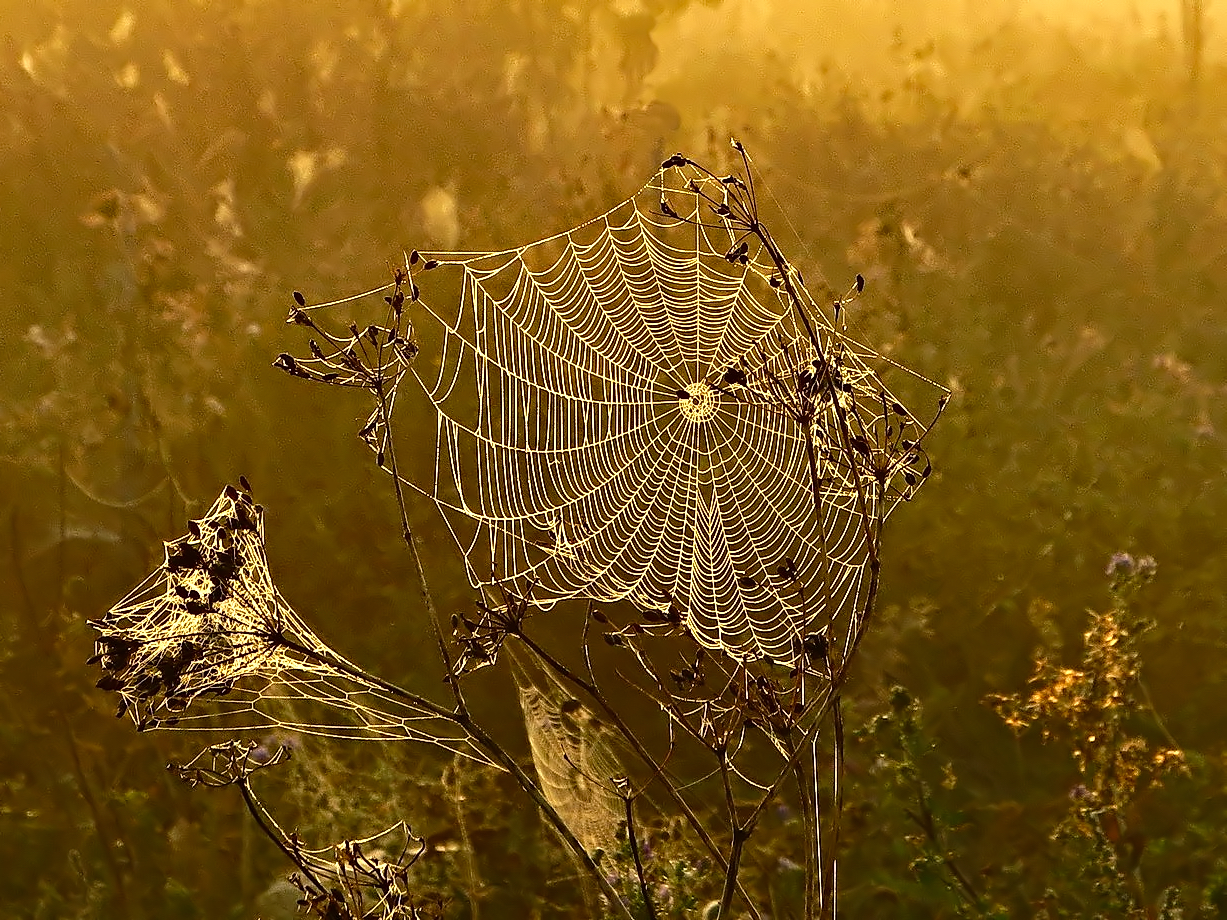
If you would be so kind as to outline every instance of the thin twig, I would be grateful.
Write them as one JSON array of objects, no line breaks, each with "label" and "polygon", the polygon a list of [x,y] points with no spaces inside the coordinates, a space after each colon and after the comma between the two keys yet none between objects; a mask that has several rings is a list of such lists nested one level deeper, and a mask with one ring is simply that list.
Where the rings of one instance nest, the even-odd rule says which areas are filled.
[{"label": "thin twig", "polygon": [[251,789],[248,777],[241,777],[237,783],[246,807],[263,832],[287,857],[307,878],[320,894],[327,894],[328,890],[315,875],[306,860],[300,858],[292,847],[285,840],[283,834],[277,832],[266,822],[265,813]]},{"label": "thin twig", "polygon": [[447,672],[447,681],[459,712],[467,715],[467,707],[455,665],[447,649],[437,611],[409,520],[402,482],[398,470],[397,456],[391,433],[391,419],[386,395],[383,391],[382,373],[372,389],[376,396],[383,423],[386,441],[390,475],[393,481],[402,527],[402,536],[410,551],[423,600],[427,611],[438,650]]},{"label": "thin twig", "polygon": [[649,920],[658,920],[653,899],[649,891],[643,867],[640,850],[635,830],[633,810],[633,797],[628,793],[623,796],[625,811],[628,840],[632,853],[641,894]]}]

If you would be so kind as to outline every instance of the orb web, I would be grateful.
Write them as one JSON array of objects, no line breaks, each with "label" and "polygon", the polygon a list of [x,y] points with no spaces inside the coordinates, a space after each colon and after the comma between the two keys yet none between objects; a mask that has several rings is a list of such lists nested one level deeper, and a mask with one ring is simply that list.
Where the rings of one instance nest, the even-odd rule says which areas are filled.
[{"label": "orb web", "polygon": [[[510,583],[545,609],[560,600],[630,601],[646,618],[683,624],[701,645],[743,658],[796,663],[805,632],[837,623],[852,627],[868,561],[867,519],[882,519],[923,482],[918,445],[928,427],[905,409],[880,376],[884,368],[929,385],[849,338],[808,293],[799,273],[707,206],[722,182],[688,163],[667,165],[634,196],[568,232],[499,252],[419,254],[405,262],[416,300],[405,308],[414,328],[416,355],[395,381],[417,380],[429,421],[412,420],[386,432],[378,412],[366,429],[382,458],[387,437],[397,445],[400,478],[436,504],[462,552],[474,587]],[[888,451],[886,476],[868,460]],[[846,441],[850,434],[867,459],[860,464]],[[852,421],[841,442],[838,422],[841,413]],[[813,406],[807,418],[796,415],[800,404]],[[804,308],[812,335],[797,315]]]}]

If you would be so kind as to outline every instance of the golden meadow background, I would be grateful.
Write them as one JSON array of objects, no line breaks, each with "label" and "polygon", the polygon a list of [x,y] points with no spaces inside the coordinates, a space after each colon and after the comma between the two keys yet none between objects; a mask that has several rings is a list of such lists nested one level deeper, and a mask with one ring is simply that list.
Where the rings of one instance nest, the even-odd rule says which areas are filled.
[{"label": "golden meadow background", "polygon": [[[1066,807],[1074,774],[1068,755],[1007,731],[981,701],[986,693],[1022,690],[1042,641],[1076,659],[1085,608],[1106,603],[1105,563],[1114,550],[1154,554],[1159,564],[1143,678],[1166,731],[1188,751],[1195,774],[1142,801],[1153,878],[1202,887],[1211,876],[1224,803],[1227,400],[1227,131],[1222,10],[1210,3],[1199,39],[1176,3],[1083,3],[620,0],[296,3],[279,0],[7,3],[0,14],[0,590],[0,899],[8,915],[38,917],[239,917],[287,915],[282,858],[254,832],[236,797],[181,787],[163,769],[205,743],[184,734],[137,735],[94,684],[87,618],[101,614],[158,563],[162,547],[229,482],[246,473],[267,509],[270,561],[283,593],[327,641],[392,681],[439,688],[389,489],[354,434],[368,406],[278,374],[270,360],[305,343],[283,320],[294,288],[317,300],[374,287],[407,248],[499,248],[564,229],[630,195],[675,149],[720,168],[734,133],[748,146],[773,196],[774,230],[794,262],[840,289],[858,271],[869,281],[852,326],[862,339],[952,388],[953,400],[930,442],[937,472],[915,503],[893,517],[886,538],[883,626],[859,668],[855,719],[881,710],[884,687],[902,680],[924,701],[928,725],[959,776],[960,844],[976,872],[1018,871],[1020,897],[1037,898],[1047,831]],[[473,777],[475,806],[440,794],[441,765],[409,752],[308,741],[272,796],[319,843],[405,818],[446,850],[466,813],[503,792]],[[493,915],[567,914],[566,865],[518,799],[473,838]],[[851,754],[850,794],[861,817],[842,877],[858,916],[938,916],[902,892],[909,859],[873,805],[872,751]],[[445,607],[472,603],[456,555],[427,505],[411,508]],[[491,714],[518,718],[505,674],[481,677]],[[442,869],[427,881],[445,891],[455,881]]]}]

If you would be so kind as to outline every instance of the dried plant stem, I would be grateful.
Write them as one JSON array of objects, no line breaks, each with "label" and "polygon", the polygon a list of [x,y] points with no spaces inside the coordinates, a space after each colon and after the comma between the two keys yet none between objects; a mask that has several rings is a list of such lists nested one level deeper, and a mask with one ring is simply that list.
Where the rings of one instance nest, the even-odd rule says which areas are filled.
[{"label": "dried plant stem", "polygon": [[822,877],[822,867],[819,863],[820,853],[820,826],[819,801],[816,787],[812,798],[809,787],[809,778],[799,761],[794,767],[793,774],[797,786],[804,828],[804,862],[805,866],[804,915],[807,920],[813,920],[817,883]]},{"label": "dried plant stem", "polygon": [[447,672],[449,685],[458,711],[467,715],[467,707],[454,665],[445,643],[437,611],[412,529],[409,523],[404,491],[399,472],[395,447],[390,436],[391,429],[391,414],[383,384],[382,375],[378,375],[372,386],[372,391],[376,398],[387,439],[387,450],[390,474],[393,481],[402,528],[402,537],[410,552],[423,601],[427,611],[438,650]]},{"label": "dried plant stem", "polygon": [[728,864],[725,876],[725,881],[717,917],[723,920],[731,916],[731,906],[734,894],[737,889],[739,871],[744,846],[752,833],[734,824],[732,831],[732,839]]},{"label": "dried plant stem", "polygon": [[638,840],[636,834],[632,802],[634,798],[629,794],[625,794],[623,798],[628,839],[635,865],[638,882],[649,920],[657,920],[657,916],[654,901],[649,890],[645,875]]},{"label": "dried plant stem", "polygon": [[[832,674],[831,680],[818,700],[808,706],[802,716],[802,720],[812,720],[813,724],[794,747],[786,759],[775,782],[765,791],[746,822],[746,827],[753,828],[767,807],[777,798],[784,778],[789,775],[818,734],[820,727],[833,708],[838,697],[837,687],[841,687],[846,681],[853,655],[851,651],[842,658]],[[871,567],[870,582],[863,608],[865,618],[875,605],[879,584],[878,567]],[[863,633],[863,628],[857,630],[856,643]]]},{"label": "dried plant stem", "polygon": [[825,886],[822,892],[823,918],[834,917],[836,913],[838,856],[840,847],[844,796],[842,778],[844,759],[844,729],[841,699],[838,693],[833,697],[832,708],[834,735],[834,753],[832,762],[834,794],[834,813],[832,822],[831,841],[829,860],[830,871],[824,875]]},{"label": "dried plant stem", "polygon": [[247,777],[241,777],[237,783],[246,807],[262,831],[286,856],[292,863],[300,869],[320,894],[326,894],[329,890],[314,873],[306,862],[297,855],[294,849],[286,843],[286,836],[277,825],[270,825],[266,814],[251,788]]},{"label": "dried plant stem", "polygon": [[730,916],[731,904],[738,880],[741,858],[745,843],[752,833],[752,828],[741,825],[737,818],[736,806],[731,786],[727,744],[722,743],[713,750],[719,760],[719,771],[724,792],[729,824],[732,832],[732,837],[720,905],[717,917],[721,920]]}]

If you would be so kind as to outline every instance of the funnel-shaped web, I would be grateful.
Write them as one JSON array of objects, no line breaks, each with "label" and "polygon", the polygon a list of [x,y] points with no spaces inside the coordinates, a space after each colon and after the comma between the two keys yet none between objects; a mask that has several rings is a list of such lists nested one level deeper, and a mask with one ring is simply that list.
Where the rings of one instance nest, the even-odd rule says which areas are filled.
[{"label": "funnel-shaped web", "polygon": [[[487,253],[435,253],[408,266],[422,293],[408,306],[421,349],[409,368],[434,410],[434,423],[395,430],[402,478],[437,504],[461,549],[475,587],[498,581],[528,590],[542,608],[562,599],[629,600],[650,619],[682,622],[702,645],[744,658],[796,663],[803,635],[854,611],[868,559],[866,518],[883,517],[920,484],[917,443],[925,431],[877,378],[878,355],[846,338],[810,297],[795,269],[774,263],[754,235],[743,248],[736,229],[700,196],[720,197],[720,181],[688,164],[666,166],[637,195],[570,231],[516,249]],[[781,281],[786,270],[815,333],[808,335]],[[886,479],[875,476],[867,459],[888,445],[894,450]],[[849,463],[848,433],[862,437],[866,464]],[[820,380],[819,347],[835,379],[832,390]],[[833,392],[851,426],[841,442]],[[798,417],[802,396],[809,397],[810,416]]]},{"label": "funnel-shaped web", "polygon": [[[189,533],[165,545],[165,562],[115,607],[89,625],[98,631],[95,658],[105,672],[97,685],[120,695],[117,715],[130,714],[139,728],[174,727],[216,730],[274,728],[335,737],[428,742],[473,759],[488,762],[444,707],[407,693],[362,671],[319,640],[283,599],[271,580],[265,546],[263,509],[245,492],[228,485],[204,516],[190,523]],[[213,701],[206,709],[192,705],[203,698]]]}]

